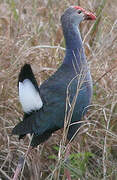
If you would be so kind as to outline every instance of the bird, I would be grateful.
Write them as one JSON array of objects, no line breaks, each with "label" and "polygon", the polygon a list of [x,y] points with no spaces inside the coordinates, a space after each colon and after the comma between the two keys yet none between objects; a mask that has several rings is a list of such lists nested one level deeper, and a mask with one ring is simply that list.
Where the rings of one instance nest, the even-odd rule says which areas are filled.
[{"label": "bird", "polygon": [[[55,73],[46,80],[39,86],[38,85],[33,72],[30,64],[25,64],[21,69],[18,80],[18,84],[19,100],[22,106],[24,112],[24,116],[22,121],[17,124],[12,130],[12,134],[18,135],[20,139],[24,138],[27,134],[33,134],[32,140],[30,146],[35,147],[44,142],[52,135],[52,133],[64,127],[64,122],[66,110],[66,99],[68,96],[69,102],[67,108],[67,113],[68,113],[73,103],[75,97],[75,102],[69,127],[67,137],[68,141],[72,140],[81,124],[76,122],[80,122],[83,117],[86,113],[91,101],[93,91],[92,80],[91,74],[88,65],[85,53],[81,36],[79,26],[82,21],[91,20],[95,20],[96,16],[92,12],[88,12],[83,8],[79,6],[71,6],[65,10],[61,17],[61,21],[64,38],[66,47],[65,56],[62,63]],[[77,89],[79,89],[77,94]]]}]

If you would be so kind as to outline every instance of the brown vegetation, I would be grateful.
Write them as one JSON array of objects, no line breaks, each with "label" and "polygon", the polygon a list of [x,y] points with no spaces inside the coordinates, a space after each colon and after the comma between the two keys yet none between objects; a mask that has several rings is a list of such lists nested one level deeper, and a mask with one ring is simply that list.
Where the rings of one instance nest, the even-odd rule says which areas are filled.
[{"label": "brown vegetation", "polygon": [[[39,84],[54,72],[60,64],[64,56],[64,45],[64,41],[60,26],[60,17],[64,10],[71,5],[77,5],[79,2],[81,6],[96,13],[98,17],[94,24],[84,22],[81,26],[82,36],[84,40],[84,44],[88,61],[90,66],[94,84],[94,91],[92,104],[87,116],[84,120],[79,134],[72,143],[72,150],[71,154],[76,153],[84,154],[81,160],[81,162],[84,157],[87,158],[83,165],[74,171],[73,158],[67,166],[71,169],[73,180],[82,179],[94,180],[97,179],[103,179],[116,180],[117,174],[117,18],[117,0],[103,0],[99,1],[94,0],[82,1],[84,2],[70,0],[69,1],[49,0],[19,0],[1,0],[0,3],[0,179],[4,180],[13,178],[12,177],[18,161],[18,156],[25,153],[29,144],[31,138],[29,135],[24,141],[20,142],[16,136],[11,137],[11,131],[15,124],[22,119],[23,113],[18,99],[17,84],[18,74],[22,65],[26,62],[31,64]],[[26,159],[24,170],[22,172],[22,179],[26,180],[53,179],[57,179],[56,176],[55,169],[61,166],[61,169],[59,173],[59,179],[63,178],[63,167],[66,166],[64,161],[59,162],[58,150],[60,153],[60,142],[62,138],[62,131],[60,130],[54,134],[46,143],[36,148]],[[86,152],[90,152],[90,157],[86,156]],[[76,157],[74,161],[78,161]],[[86,166],[85,171],[83,168]]]}]

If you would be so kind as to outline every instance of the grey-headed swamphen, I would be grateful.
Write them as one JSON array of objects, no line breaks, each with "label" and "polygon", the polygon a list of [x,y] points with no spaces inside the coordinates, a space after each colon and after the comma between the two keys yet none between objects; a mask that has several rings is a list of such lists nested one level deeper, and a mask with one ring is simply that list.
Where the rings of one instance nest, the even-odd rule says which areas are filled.
[{"label": "grey-headed swamphen", "polygon": [[[49,138],[53,132],[64,127],[64,121],[66,109],[66,105],[67,89],[68,87],[68,98],[69,96],[68,111],[69,111],[73,102],[74,98],[76,98],[76,100],[68,132],[67,137],[69,141],[75,134],[80,125],[79,123],[78,123],[85,114],[89,105],[91,101],[92,91],[92,81],[90,71],[88,67],[86,58],[83,46],[82,40],[79,29],[79,25],[82,21],[87,20],[95,20],[96,18],[94,14],[85,10],[78,6],[70,6],[64,13],[61,18],[62,27],[66,45],[66,53],[63,61],[61,65],[55,73],[45,81],[44,81],[39,88],[38,85],[33,74],[30,64],[25,64],[21,70],[19,77],[18,83],[19,93],[19,99],[22,106],[24,112],[24,116],[23,121],[19,122],[13,129],[12,134],[19,135],[19,138],[23,138],[27,133],[34,134],[31,142],[31,146],[35,147]],[[77,87],[79,90],[77,97],[76,97]]]}]

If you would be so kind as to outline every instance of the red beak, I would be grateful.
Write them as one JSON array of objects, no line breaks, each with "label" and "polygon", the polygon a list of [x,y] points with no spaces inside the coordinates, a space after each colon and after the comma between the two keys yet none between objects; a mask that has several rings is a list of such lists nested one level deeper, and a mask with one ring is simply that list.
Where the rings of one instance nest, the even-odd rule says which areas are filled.
[{"label": "red beak", "polygon": [[93,13],[85,11],[84,12],[85,20],[95,20],[96,18],[96,17]]},{"label": "red beak", "polygon": [[75,9],[80,10],[84,13],[84,20],[95,20],[96,18],[96,16],[91,12],[87,12],[86,10],[79,6],[74,6]]}]

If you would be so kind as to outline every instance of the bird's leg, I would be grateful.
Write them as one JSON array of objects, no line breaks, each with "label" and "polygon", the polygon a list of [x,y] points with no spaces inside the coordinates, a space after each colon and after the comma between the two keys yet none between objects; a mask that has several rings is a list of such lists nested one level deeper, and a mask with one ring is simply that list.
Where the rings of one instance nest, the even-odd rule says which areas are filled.
[{"label": "bird's leg", "polygon": [[22,155],[20,158],[19,156],[19,161],[14,175],[13,180],[18,180],[19,173],[20,173],[24,163],[24,157]]},{"label": "bird's leg", "polygon": [[29,147],[24,156],[20,156],[19,159],[18,164],[13,177],[13,180],[18,180],[18,177],[23,167],[25,158],[31,151],[32,149],[32,147]]},{"label": "bird's leg", "polygon": [[[65,157],[66,160],[69,158],[71,146],[69,143],[66,148]],[[64,170],[64,174],[67,178],[67,180],[71,180],[71,177],[70,172],[66,167]]]}]

